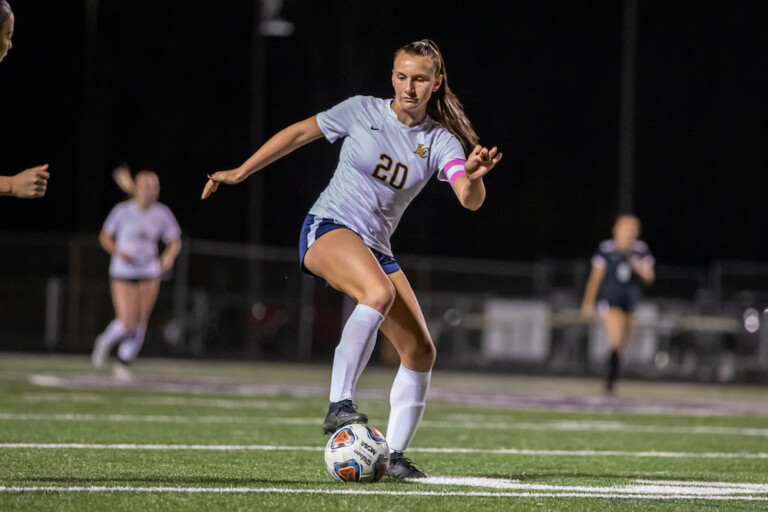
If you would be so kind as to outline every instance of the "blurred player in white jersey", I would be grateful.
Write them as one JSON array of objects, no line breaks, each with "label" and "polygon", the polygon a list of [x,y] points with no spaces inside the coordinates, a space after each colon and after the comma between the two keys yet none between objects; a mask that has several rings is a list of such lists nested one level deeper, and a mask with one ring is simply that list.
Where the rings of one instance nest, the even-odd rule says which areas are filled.
[{"label": "blurred player in white jersey", "polygon": [[616,219],[613,229],[613,238],[601,242],[592,260],[592,268],[585,291],[582,306],[582,316],[588,319],[594,316],[596,302],[599,290],[601,300],[608,307],[602,316],[611,351],[608,363],[608,372],[606,378],[606,391],[613,394],[620,367],[620,356],[631,333],[636,308],[642,296],[642,286],[652,284],[655,279],[654,259],[645,243],[637,239],[640,232],[640,221],[633,214],[623,214]]},{"label": "blurred player in white jersey", "polygon": [[[150,171],[140,171],[135,178],[135,185],[132,190],[134,198],[120,203],[113,208],[106,220],[98,239],[105,251],[112,256],[109,270],[111,291],[116,317],[97,338],[92,354],[92,363],[98,368],[105,364],[113,347],[119,345],[117,353],[116,377],[130,377],[127,368],[136,358],[144,342],[147,324],[159,292],[161,274],[172,267],[181,249],[180,228],[174,216],[168,207],[158,201],[160,186],[157,175]],[[158,244],[161,239],[165,246],[162,254],[158,255]]]},{"label": "blurred player in white jersey", "polygon": [[433,41],[423,40],[404,45],[395,54],[392,80],[394,99],[354,96],[328,110],[281,130],[238,168],[211,174],[201,197],[205,200],[222,184],[234,184],[307,143],[323,137],[332,142],[343,137],[339,161],[333,177],[306,217],[300,239],[301,270],[323,279],[358,302],[347,322],[334,355],[329,410],[322,429],[327,435],[348,423],[367,423],[367,417],[352,402],[356,384],[371,355],[379,328],[393,344],[402,360],[390,394],[391,411],[386,436],[392,451],[388,474],[400,478],[425,477],[403,454],[413,439],[422,417],[436,352],[416,296],[391,251],[389,239],[409,203],[436,173],[439,179],[450,183],[461,205],[475,211],[486,199],[482,177],[502,158],[495,148],[482,147],[456,96],[449,90],[443,57]]},{"label": "blurred player in white jersey", "polygon": [[[25,170],[13,176],[0,176],[0,195],[8,195],[23,198],[39,198],[44,196],[47,188],[47,182],[50,176],[47,171],[48,165],[46,164]],[[12,37],[14,32],[15,18],[10,6],[6,0],[0,0],[0,63],[5,58],[12,46]]]}]

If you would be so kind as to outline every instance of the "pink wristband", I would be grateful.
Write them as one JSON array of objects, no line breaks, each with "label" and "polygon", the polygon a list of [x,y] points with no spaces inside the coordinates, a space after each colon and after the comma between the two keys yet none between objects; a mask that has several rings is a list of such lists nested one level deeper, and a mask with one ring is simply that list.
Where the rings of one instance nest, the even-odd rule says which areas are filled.
[{"label": "pink wristband", "polygon": [[453,187],[455,182],[457,178],[461,176],[465,176],[466,174],[465,170],[461,170],[457,171],[451,176],[450,181],[451,186]]},{"label": "pink wristband", "polygon": [[458,177],[466,175],[464,167],[466,161],[462,159],[455,159],[450,161],[445,165],[444,170],[445,174],[448,178],[452,187],[454,186],[454,182]]}]

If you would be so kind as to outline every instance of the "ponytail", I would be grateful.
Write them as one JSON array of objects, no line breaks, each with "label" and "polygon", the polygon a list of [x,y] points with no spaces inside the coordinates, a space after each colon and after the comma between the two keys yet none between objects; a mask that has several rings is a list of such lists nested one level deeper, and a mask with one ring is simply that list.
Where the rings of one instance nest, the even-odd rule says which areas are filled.
[{"label": "ponytail", "polygon": [[447,82],[447,75],[443,58],[439,49],[433,41],[428,39],[408,43],[396,51],[395,56],[402,52],[414,56],[426,56],[432,59],[436,74],[443,78],[439,89],[432,94],[427,106],[427,114],[442,125],[460,141],[466,153],[470,153],[478,143],[478,137],[464,111],[463,106],[456,95],[450,89]]}]

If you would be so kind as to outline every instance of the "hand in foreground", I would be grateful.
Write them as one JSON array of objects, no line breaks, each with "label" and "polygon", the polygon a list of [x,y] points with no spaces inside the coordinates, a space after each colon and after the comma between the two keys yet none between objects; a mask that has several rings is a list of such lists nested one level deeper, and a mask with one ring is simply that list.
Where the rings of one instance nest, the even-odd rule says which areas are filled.
[{"label": "hand in foreground", "polygon": [[230,185],[240,183],[244,178],[243,172],[239,169],[231,169],[233,170],[221,171],[208,175],[208,181],[205,186],[200,199],[205,199],[218,190],[218,185],[222,183]]},{"label": "hand in foreground", "polygon": [[34,167],[23,171],[11,178],[11,195],[21,198],[39,198],[44,196],[47,188],[47,182],[50,176],[47,170],[49,166],[46,163],[45,165]]},{"label": "hand in foreground", "polygon": [[490,150],[477,144],[470,154],[466,162],[465,167],[466,175],[468,179],[473,180],[479,179],[489,172],[502,158],[502,153],[497,153],[497,147],[494,147]]}]

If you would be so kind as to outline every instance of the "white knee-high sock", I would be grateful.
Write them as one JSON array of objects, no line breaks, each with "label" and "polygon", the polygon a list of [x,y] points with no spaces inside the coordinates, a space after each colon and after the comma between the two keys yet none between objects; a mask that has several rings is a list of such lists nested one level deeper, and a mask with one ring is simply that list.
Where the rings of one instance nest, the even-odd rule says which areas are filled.
[{"label": "white knee-high sock", "polygon": [[105,330],[99,337],[101,343],[103,343],[105,347],[110,348],[127,337],[133,334],[133,330],[126,330],[122,322],[117,319],[113,319]]},{"label": "white knee-high sock", "polygon": [[384,319],[383,315],[371,307],[359,303],[345,324],[340,341],[335,350],[330,391],[330,401],[335,402],[353,398],[356,384],[372,353],[376,340],[378,330]]},{"label": "white knee-high sock", "polygon": [[124,339],[118,349],[118,356],[121,361],[129,363],[135,360],[139,353],[144,341],[146,332],[146,324],[138,324],[134,332],[133,336]]},{"label": "white knee-high sock", "polygon": [[409,446],[420,424],[424,412],[426,396],[428,391],[432,372],[418,372],[410,370],[400,365],[391,390],[390,399],[391,410],[387,429],[386,438],[391,451],[405,451]]}]

